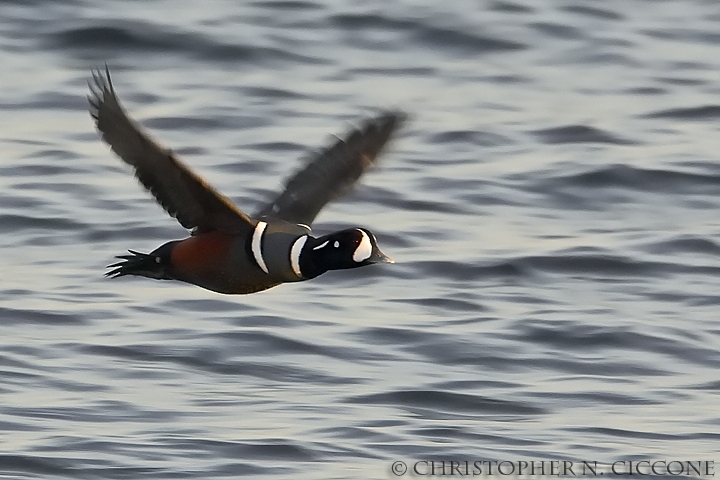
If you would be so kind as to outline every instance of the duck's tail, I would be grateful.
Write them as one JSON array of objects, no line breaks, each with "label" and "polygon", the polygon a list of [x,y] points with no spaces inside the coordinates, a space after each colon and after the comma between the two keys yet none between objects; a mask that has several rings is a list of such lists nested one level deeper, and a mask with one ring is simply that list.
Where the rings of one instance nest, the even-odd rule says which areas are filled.
[{"label": "duck's tail", "polygon": [[106,267],[114,269],[104,274],[106,277],[115,278],[127,275],[134,275],[157,279],[170,279],[165,270],[165,265],[162,258],[158,255],[141,253],[128,249],[129,255],[122,255],[115,257],[123,260]]}]

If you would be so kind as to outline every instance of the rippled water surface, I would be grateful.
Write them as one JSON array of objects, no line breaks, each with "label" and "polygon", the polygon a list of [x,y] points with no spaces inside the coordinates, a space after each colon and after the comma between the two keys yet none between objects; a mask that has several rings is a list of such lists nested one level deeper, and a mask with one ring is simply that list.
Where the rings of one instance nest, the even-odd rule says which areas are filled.
[{"label": "rippled water surface", "polygon": [[[391,462],[429,459],[716,460],[720,417],[720,279],[720,5],[715,1],[356,1],[309,0],[230,2],[35,0],[0,2],[0,429],[0,475],[4,478],[393,478]],[[396,264],[327,274],[311,282],[282,286],[251,296],[222,296],[189,285],[136,278],[104,279],[105,265],[128,248],[146,251],[187,233],[161,210],[99,138],[86,109],[88,72],[106,61],[112,69],[116,90],[133,116],[248,213],[270,199],[305,156],[382,108],[404,108],[412,117],[374,171],[349,195],[325,208],[315,224],[318,234],[355,224],[371,228]]]}]

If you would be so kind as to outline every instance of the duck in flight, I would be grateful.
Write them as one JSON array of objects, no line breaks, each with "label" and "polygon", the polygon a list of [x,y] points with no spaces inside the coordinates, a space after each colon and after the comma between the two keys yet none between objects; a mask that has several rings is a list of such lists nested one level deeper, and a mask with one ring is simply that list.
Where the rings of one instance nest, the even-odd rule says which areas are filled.
[{"label": "duck in flight", "polygon": [[375,236],[368,229],[357,227],[314,238],[310,226],[324,205],[344,192],[374,163],[379,153],[406,117],[402,112],[387,112],[367,122],[313,157],[307,165],[286,181],[285,190],[272,202],[249,217],[176,157],[174,153],[154,142],[127,114],[116,95],[107,66],[104,73],[94,71],[89,94],[90,112],[103,139],[122,160],[132,166],[138,179],[164,209],[184,227],[193,231],[189,238],[168,242],[148,254],[129,250],[129,255],[117,256],[122,260],[107,267],[112,269],[106,275],[113,278],[129,275],[183,281],[223,294],[246,294],[265,290],[283,283],[310,280],[330,270],[347,269],[393,261],[379,250]]}]

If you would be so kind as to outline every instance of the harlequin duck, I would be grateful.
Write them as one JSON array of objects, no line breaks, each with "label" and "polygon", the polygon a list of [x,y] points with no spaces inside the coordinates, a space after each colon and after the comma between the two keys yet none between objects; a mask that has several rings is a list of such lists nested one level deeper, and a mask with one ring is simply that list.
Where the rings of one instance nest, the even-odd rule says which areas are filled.
[{"label": "harlequin duck", "polygon": [[283,283],[312,279],[330,270],[347,269],[383,262],[394,263],[379,250],[375,236],[365,228],[353,228],[318,237],[313,237],[310,225],[325,204],[345,191],[374,163],[378,154],[406,117],[402,112],[387,112],[366,123],[315,156],[309,163],[286,182],[284,191],[272,202],[252,217],[248,216],[183,163],[169,150],[156,143],[126,114],[117,97],[106,65],[104,73],[94,71],[89,94],[90,112],[103,139],[120,158],[134,168],[136,177],[150,191],[161,206],[184,227],[192,230],[190,238],[166,243],[149,254],[129,250],[129,255],[118,256],[122,261],[112,264],[106,276],[114,278],[127,275],[184,281],[223,294],[246,294],[265,290]]}]

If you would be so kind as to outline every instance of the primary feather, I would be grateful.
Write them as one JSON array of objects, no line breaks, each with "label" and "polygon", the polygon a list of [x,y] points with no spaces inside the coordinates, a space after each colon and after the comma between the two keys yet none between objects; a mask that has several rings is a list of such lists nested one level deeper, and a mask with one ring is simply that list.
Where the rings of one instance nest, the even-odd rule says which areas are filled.
[{"label": "primary feather", "polygon": [[203,179],[194,173],[169,150],[156,143],[133,121],[129,118],[117,97],[111,81],[109,72],[106,66],[105,73],[93,72],[93,81],[90,85],[91,94],[88,98],[91,106],[91,113],[103,138],[120,158],[134,168],[136,177],[154,196],[160,205],[185,228],[206,231],[217,230],[232,234],[238,234],[251,230],[255,224],[226,197],[217,191]]}]

